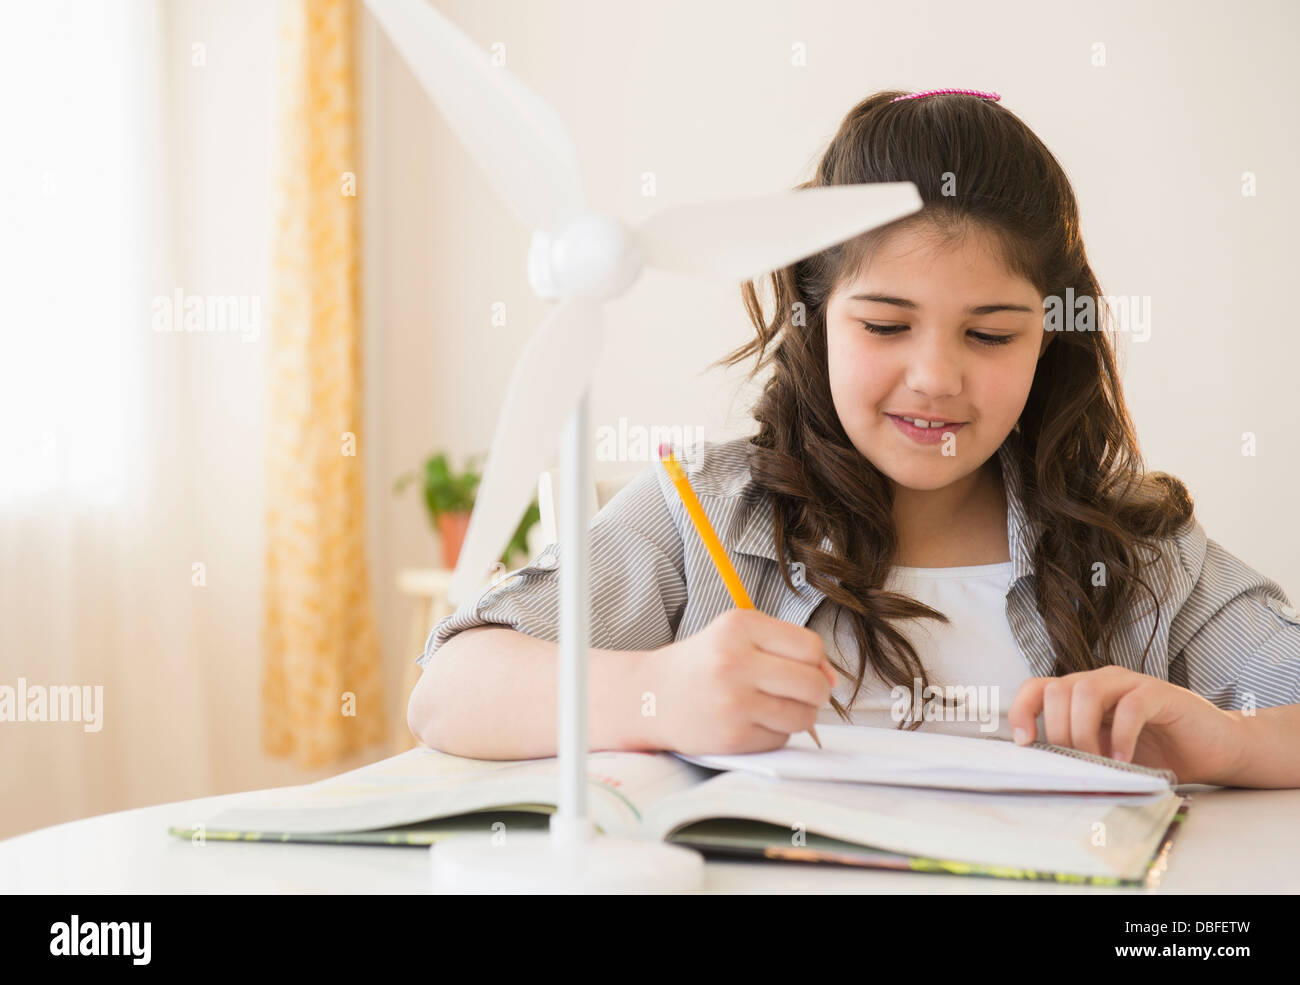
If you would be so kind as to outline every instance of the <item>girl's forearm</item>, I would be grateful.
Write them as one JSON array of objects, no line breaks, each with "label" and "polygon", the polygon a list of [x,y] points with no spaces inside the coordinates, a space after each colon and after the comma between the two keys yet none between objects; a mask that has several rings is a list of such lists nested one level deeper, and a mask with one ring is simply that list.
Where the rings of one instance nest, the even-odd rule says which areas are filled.
[{"label": "girl's forearm", "polygon": [[[558,644],[534,638],[503,626],[486,626],[464,631],[446,642],[431,659],[409,701],[408,723],[414,735],[430,747],[458,756],[494,760],[550,757],[557,754],[557,706]],[[655,748],[649,726],[653,721],[641,716],[643,685],[642,676],[644,652],[591,649],[588,664],[588,743],[590,750],[649,750]]]},{"label": "girl's forearm", "polygon": [[1241,738],[1239,754],[1233,767],[1222,776],[1205,780],[1204,782],[1228,786],[1270,788],[1300,788],[1300,704],[1255,709],[1252,715],[1238,710],[1229,713],[1237,719]]}]

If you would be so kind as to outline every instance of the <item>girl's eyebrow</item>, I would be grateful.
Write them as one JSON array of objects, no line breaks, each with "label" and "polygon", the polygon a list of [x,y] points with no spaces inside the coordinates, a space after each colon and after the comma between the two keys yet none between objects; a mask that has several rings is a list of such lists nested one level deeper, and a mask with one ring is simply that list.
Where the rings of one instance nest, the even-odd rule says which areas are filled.
[{"label": "girl's eyebrow", "polygon": [[[916,302],[906,299],[888,295],[873,293],[851,295],[848,300],[861,301],[871,301],[915,310],[920,307]],[[1006,311],[1033,313],[1033,309],[1027,306],[1003,303],[974,306],[967,308],[967,314],[983,315]]]}]

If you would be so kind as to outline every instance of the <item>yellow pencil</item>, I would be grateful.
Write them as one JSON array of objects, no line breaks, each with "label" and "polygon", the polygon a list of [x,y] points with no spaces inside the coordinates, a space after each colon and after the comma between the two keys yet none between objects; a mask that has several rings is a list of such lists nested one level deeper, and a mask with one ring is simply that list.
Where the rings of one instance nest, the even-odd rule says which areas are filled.
[{"label": "yellow pencil", "polygon": [[[755,609],[754,605],[740,580],[685,474],[668,446],[661,444],[659,451],[664,467],[674,484],[714,564],[738,608]],[[823,748],[814,726],[809,731],[818,747]]]}]

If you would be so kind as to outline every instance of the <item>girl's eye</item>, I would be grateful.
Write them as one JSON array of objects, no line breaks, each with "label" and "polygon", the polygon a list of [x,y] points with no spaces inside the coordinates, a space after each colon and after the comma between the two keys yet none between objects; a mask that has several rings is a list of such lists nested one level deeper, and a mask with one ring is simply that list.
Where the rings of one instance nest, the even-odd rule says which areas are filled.
[{"label": "girl's eye", "polygon": [[993,345],[1003,345],[1008,343],[1012,340],[1012,336],[1008,335],[991,335],[972,332],[972,335],[984,344]]},{"label": "girl's eye", "polygon": [[[866,322],[861,322],[871,333],[880,336],[893,336],[908,326],[902,325],[882,325]],[[1011,335],[994,335],[972,332],[971,335],[983,344],[993,346],[1007,344],[1013,339]]]}]

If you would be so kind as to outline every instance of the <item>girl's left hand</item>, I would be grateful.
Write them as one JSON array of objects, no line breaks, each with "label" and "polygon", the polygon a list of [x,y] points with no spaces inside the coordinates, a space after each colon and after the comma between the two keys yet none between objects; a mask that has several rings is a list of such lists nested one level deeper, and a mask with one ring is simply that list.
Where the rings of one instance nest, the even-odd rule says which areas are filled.
[{"label": "girl's left hand", "polygon": [[1173,770],[1179,783],[1225,784],[1234,772],[1243,749],[1239,715],[1224,711],[1194,692],[1158,678],[1113,665],[1057,677],[1035,677],[1023,682],[1007,713],[1010,726],[1025,731],[1027,743],[1036,740],[1036,717],[1043,713],[1047,742],[1142,765]]}]

